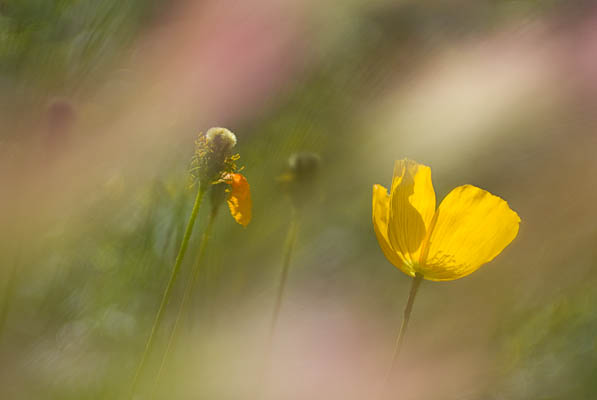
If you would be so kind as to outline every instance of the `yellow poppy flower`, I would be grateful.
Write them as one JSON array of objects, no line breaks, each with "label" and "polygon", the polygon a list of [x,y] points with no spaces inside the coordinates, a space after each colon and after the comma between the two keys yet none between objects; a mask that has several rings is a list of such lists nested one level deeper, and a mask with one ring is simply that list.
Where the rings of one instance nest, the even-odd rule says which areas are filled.
[{"label": "yellow poppy flower", "polygon": [[446,196],[436,210],[436,200],[429,167],[410,160],[396,160],[390,194],[385,187],[377,184],[373,186],[373,225],[380,246],[387,259],[406,274],[412,277],[419,275],[428,280],[437,281],[445,281],[458,279],[470,274],[496,257],[517,236],[520,220],[516,212],[510,209],[506,201],[480,188],[470,185],[466,185],[455,188]]},{"label": "yellow poppy flower", "polygon": [[243,175],[238,173],[230,173],[225,176],[224,180],[230,187],[229,192],[229,196],[227,201],[231,215],[236,221],[236,222],[245,227],[249,224],[252,216],[252,203],[249,183]]}]

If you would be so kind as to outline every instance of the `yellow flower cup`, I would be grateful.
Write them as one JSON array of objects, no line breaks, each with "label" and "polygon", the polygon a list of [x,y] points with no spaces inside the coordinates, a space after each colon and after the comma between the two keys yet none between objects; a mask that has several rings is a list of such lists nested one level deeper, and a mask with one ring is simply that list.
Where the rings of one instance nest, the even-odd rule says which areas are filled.
[{"label": "yellow flower cup", "polygon": [[373,185],[373,225],[380,246],[387,259],[406,274],[412,277],[419,274],[425,279],[435,281],[446,281],[458,279],[470,274],[496,257],[518,234],[520,218],[508,205],[506,201],[480,188],[470,185],[459,186],[451,191],[436,209],[436,199],[429,167],[410,160],[396,160],[390,194],[384,186]]}]

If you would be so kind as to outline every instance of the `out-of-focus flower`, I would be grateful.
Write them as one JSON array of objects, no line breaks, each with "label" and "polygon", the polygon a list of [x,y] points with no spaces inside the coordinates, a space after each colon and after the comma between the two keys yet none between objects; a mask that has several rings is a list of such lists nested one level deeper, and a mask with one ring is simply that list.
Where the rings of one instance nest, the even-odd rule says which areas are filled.
[{"label": "out-of-focus flower", "polygon": [[227,201],[231,215],[236,221],[236,222],[245,227],[249,224],[252,214],[252,203],[249,183],[245,177],[239,173],[230,173],[222,180],[229,185],[228,193],[229,193]]},{"label": "out-of-focus flower", "polygon": [[486,191],[471,185],[460,186],[452,190],[443,200],[436,211],[436,200],[429,167],[410,160],[396,160],[390,194],[385,187],[377,184],[373,186],[373,225],[380,246],[387,259],[406,274],[412,277],[419,275],[428,280],[437,281],[453,280],[466,276],[493,259],[516,237],[519,228],[520,218],[508,205],[506,201]]}]

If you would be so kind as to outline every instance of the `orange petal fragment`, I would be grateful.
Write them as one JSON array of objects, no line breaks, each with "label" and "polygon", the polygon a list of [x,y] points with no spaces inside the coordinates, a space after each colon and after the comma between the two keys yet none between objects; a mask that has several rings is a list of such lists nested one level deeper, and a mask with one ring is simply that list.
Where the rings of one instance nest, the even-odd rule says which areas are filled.
[{"label": "orange petal fragment", "polygon": [[244,227],[248,225],[251,219],[252,203],[249,184],[246,178],[242,174],[236,173],[231,173],[226,177],[226,181],[230,186],[230,193],[227,202],[232,216],[236,221],[238,223]]}]

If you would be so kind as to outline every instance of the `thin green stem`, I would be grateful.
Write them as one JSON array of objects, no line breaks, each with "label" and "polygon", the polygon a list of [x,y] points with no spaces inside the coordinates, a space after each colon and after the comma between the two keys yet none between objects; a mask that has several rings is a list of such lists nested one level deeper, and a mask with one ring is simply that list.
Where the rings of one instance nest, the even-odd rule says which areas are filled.
[{"label": "thin green stem", "polygon": [[291,221],[285,244],[282,269],[272,319],[269,334],[269,347],[273,346],[273,341],[278,321],[289,271],[290,263],[297,237],[299,228],[299,219],[296,211],[295,210]]},{"label": "thin green stem", "polygon": [[135,395],[138,382],[153,345],[155,335],[162,321],[165,309],[169,301],[174,284],[179,273],[182,262],[184,258],[193,229],[194,224],[198,214],[199,209],[206,191],[205,187],[201,186],[198,191],[193,208],[186,227],[185,231],[170,277],[163,294],[161,302],[154,320],[154,322],[148,338],[146,344],[142,357],[135,373],[132,384],[130,398],[133,399]]},{"label": "thin green stem", "polygon": [[157,389],[160,380],[174,341],[179,324],[182,318],[183,313],[187,305],[199,276],[206,250],[208,241],[211,234],[218,209],[217,205],[211,210],[206,228],[202,236],[199,252],[191,274],[191,278],[187,281],[184,292],[173,327],[172,328],[165,351],[162,358],[155,382],[155,389]]},{"label": "thin green stem", "polygon": [[293,213],[288,231],[283,253],[283,263],[275,302],[270,326],[265,359],[265,364],[262,371],[262,374],[258,380],[259,392],[256,398],[264,398],[267,388],[267,384],[271,367],[271,360],[275,335],[278,321],[282,304],[292,256],[299,230],[299,218],[297,210],[293,208]]},{"label": "thin green stem", "polygon": [[391,377],[394,371],[403,343],[406,333],[415,298],[419,287],[422,281],[423,276],[417,273],[414,278],[413,278],[407,303],[404,309],[402,322],[400,328],[395,344],[391,364],[385,378],[382,394],[383,395],[387,389]]}]

